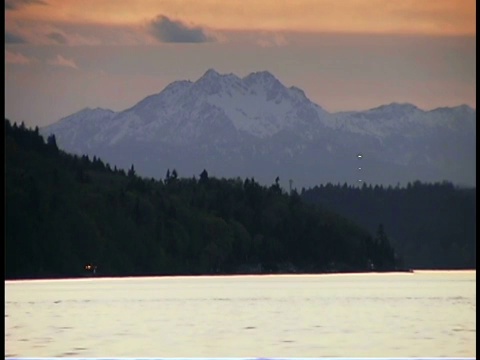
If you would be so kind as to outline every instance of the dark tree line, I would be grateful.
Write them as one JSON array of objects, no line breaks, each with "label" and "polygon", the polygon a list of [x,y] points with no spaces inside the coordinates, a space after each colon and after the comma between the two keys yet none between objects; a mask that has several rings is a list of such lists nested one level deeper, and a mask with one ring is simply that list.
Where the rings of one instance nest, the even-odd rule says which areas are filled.
[{"label": "dark tree line", "polygon": [[278,186],[278,178],[272,186],[262,186],[253,179],[221,179],[210,177],[205,169],[197,178],[180,178],[175,169],[170,170],[162,181],[138,177],[133,166],[126,172],[95,157],[70,155],[58,149],[54,135],[45,142],[36,129],[32,130],[6,121],[6,178],[6,278],[76,276],[83,275],[85,268],[95,268],[99,274],[114,276],[129,275],[255,273],[391,270],[396,267],[395,253],[382,227],[373,236],[366,230],[337,214],[303,202],[297,193],[287,194]]},{"label": "dark tree line", "polygon": [[476,269],[476,189],[455,187],[450,182],[424,183],[417,181],[403,187],[391,187],[373,186],[364,184],[361,188],[357,187],[326,184],[302,191],[302,197],[305,201],[339,213],[373,232],[380,221],[388,231],[390,240],[407,267],[419,269]]}]

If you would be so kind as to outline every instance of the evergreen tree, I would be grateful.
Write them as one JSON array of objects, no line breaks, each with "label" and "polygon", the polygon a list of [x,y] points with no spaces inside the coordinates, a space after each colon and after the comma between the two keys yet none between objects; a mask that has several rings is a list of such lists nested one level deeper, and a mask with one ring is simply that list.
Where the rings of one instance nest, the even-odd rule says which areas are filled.
[{"label": "evergreen tree", "polygon": [[127,176],[130,177],[134,177],[136,173],[135,172],[134,166],[132,163],[131,167],[128,172]]},{"label": "evergreen tree", "polygon": [[[55,135],[53,134],[52,134],[48,136],[47,141],[47,145],[56,152],[58,152],[58,148]],[[23,123],[22,121],[22,124],[24,127]]]},{"label": "evergreen tree", "polygon": [[208,180],[208,173],[205,169],[201,172],[200,177],[200,182],[203,183],[207,182]]}]

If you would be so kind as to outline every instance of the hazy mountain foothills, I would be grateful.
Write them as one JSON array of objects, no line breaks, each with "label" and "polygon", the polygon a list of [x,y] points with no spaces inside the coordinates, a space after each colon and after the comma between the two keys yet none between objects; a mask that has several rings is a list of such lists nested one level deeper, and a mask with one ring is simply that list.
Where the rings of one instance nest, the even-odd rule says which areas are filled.
[{"label": "hazy mountain foothills", "polygon": [[301,196],[304,201],[318,205],[341,214],[371,231],[375,231],[379,223],[383,224],[388,231],[390,242],[404,262],[405,267],[417,269],[476,269],[476,188],[458,188],[447,182],[428,184],[417,182],[407,184],[406,188],[374,186],[364,184],[361,188],[328,184],[317,186],[302,192]]},{"label": "hazy mountain foothills", "polygon": [[209,176],[206,170],[196,177],[180,179],[175,169],[169,171],[164,181],[137,177],[133,165],[127,174],[95,157],[70,155],[58,149],[54,135],[49,136],[45,144],[37,129],[31,130],[5,120],[6,146],[6,279],[92,275],[85,268],[98,270],[97,274],[113,276],[137,275],[263,273],[395,270],[401,265],[381,225],[374,236],[345,218],[329,211],[304,203],[296,192],[287,195],[276,182],[267,187],[261,185],[253,179],[219,179]]},{"label": "hazy mountain foothills", "polygon": [[[424,111],[411,104],[389,104],[365,111],[329,113],[309,100],[301,89],[285,86],[267,71],[253,73],[243,78],[231,74],[221,75],[211,68],[197,81],[179,81],[172,83],[159,93],[148,97],[129,109],[118,112],[102,109],[85,109],[40,130],[43,135],[55,134],[60,148],[72,153],[95,155],[114,165],[125,168],[134,163],[138,173],[144,176],[162,178],[168,169],[176,168],[179,174],[189,177],[200,172],[205,168],[213,175],[220,177],[253,177],[263,185],[269,185],[278,176],[282,187],[288,190],[290,179],[298,189],[327,183],[358,184],[359,179],[371,184],[394,185],[416,181],[433,182],[447,180],[460,185],[474,186],[476,181],[476,111],[466,105]],[[359,161],[358,154],[364,157]]]}]

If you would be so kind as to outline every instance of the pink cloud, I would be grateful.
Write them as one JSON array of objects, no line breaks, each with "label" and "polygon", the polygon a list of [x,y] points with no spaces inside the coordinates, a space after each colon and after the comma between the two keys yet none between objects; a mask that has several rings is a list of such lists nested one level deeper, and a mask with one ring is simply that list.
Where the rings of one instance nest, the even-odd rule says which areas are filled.
[{"label": "pink cloud", "polygon": [[78,67],[73,59],[67,59],[61,56],[62,55],[56,55],[58,56],[54,59],[48,61],[48,64],[56,66],[67,67],[75,69],[78,69]]},{"label": "pink cloud", "polygon": [[7,51],[5,53],[5,59],[6,63],[15,64],[20,64],[24,65],[28,64],[32,62],[32,59],[29,58],[22,54],[17,52]]}]

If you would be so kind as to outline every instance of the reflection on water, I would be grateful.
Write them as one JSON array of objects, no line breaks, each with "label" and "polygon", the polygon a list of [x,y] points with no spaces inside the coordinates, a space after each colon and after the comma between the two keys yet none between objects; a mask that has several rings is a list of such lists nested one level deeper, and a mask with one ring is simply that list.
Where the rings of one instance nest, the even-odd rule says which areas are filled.
[{"label": "reflection on water", "polygon": [[476,357],[476,271],[456,272],[423,272],[392,274],[293,275],[200,277],[109,278],[66,280],[9,281],[5,285],[5,344],[8,357],[271,357]]}]

